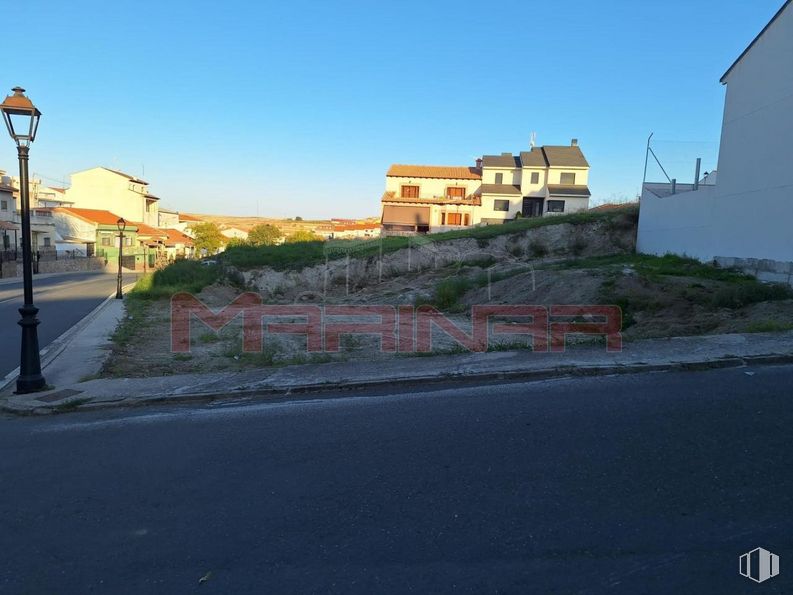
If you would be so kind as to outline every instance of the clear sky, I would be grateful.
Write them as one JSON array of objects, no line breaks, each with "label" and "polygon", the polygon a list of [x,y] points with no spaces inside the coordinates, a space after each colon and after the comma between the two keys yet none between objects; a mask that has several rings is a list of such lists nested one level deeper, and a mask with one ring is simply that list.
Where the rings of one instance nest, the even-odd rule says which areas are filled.
[{"label": "clear sky", "polygon": [[[566,144],[576,136],[590,163],[593,202],[632,198],[640,187],[647,134],[654,130],[657,151],[669,173],[688,183],[693,176],[693,157],[703,156],[703,172],[716,166],[724,93],[719,77],[780,7],[783,0],[608,0],[488,2],[408,1],[226,1],[44,2],[31,0],[5,8],[2,87],[23,86],[44,115],[31,156],[31,170],[53,185],[75,171],[103,164],[145,177],[166,206],[192,212],[313,218],[378,215],[386,168],[392,163],[472,165],[478,155],[527,149],[531,132],[536,130],[538,144]],[[17,158],[11,139],[0,141],[0,168],[15,172]]]}]

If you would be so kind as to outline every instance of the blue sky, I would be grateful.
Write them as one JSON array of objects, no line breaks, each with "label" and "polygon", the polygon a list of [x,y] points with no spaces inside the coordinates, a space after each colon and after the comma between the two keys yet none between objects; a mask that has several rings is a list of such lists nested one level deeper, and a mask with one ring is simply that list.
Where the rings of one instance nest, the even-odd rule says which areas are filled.
[{"label": "blue sky", "polygon": [[[54,185],[72,172],[102,164],[145,177],[164,205],[190,212],[315,218],[377,215],[387,167],[392,163],[471,164],[478,154],[525,150],[534,130],[539,144],[566,144],[576,136],[591,165],[590,187],[595,202],[631,198],[640,187],[647,134],[655,131],[656,151],[671,175],[689,182],[695,156],[703,156],[703,171],[716,166],[724,93],[718,79],[782,4],[782,0],[526,1],[495,5],[484,2],[411,1],[353,2],[190,1],[76,2],[25,2],[4,11],[5,49],[0,85],[23,86],[44,114],[31,158],[31,169]],[[16,170],[16,155],[11,139],[0,143],[0,169]]]}]

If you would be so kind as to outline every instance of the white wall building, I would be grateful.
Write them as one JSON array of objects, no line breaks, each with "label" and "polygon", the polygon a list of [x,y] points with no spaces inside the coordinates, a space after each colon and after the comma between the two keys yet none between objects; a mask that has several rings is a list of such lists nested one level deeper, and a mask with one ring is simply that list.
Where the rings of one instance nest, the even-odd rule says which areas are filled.
[{"label": "white wall building", "polygon": [[481,169],[473,167],[404,165],[392,165],[386,175],[386,190],[382,197],[382,225],[384,233],[423,233],[458,228],[474,224],[474,208],[480,204],[479,190],[481,185]]},{"label": "white wall building", "polygon": [[[716,183],[693,190],[689,185],[674,195],[658,191],[658,185],[645,184],[642,194],[637,248],[642,252],[655,254],[674,253],[741,266],[748,265],[783,274],[787,266],[788,279],[793,269],[793,156],[790,140],[793,135],[793,0],[788,0],[721,78],[727,89],[724,110]],[[770,261],[763,264],[756,262],[748,263],[747,259]]]},{"label": "white wall building", "polygon": [[[0,231],[0,250],[4,249],[8,250],[21,249],[21,217],[19,197],[19,178],[7,175],[0,170],[0,221],[4,222]],[[30,208],[31,240],[31,248],[36,252],[54,250],[57,242],[57,235],[50,208],[40,207],[35,199],[35,194],[31,188],[30,196],[31,200]]]},{"label": "white wall building", "polygon": [[154,227],[159,226],[159,198],[150,194],[148,182],[122,172],[103,167],[96,167],[91,169],[71,174],[71,186],[65,191],[65,198],[78,208],[101,209],[110,210],[127,220],[141,222]]},{"label": "white wall building", "polygon": [[525,217],[531,217],[574,212],[588,209],[590,194],[588,187],[589,165],[578,145],[577,139],[572,139],[570,146],[550,146],[534,147],[515,156],[507,152],[497,156],[484,156],[483,161],[481,194],[482,203],[478,213],[478,220],[484,223],[500,223],[513,218],[519,213]]}]

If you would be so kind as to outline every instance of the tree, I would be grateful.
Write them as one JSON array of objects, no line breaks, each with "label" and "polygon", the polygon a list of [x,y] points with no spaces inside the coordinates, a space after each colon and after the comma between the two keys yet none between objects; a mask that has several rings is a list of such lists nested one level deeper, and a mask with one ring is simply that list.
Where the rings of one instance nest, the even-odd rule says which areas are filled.
[{"label": "tree", "polygon": [[217,224],[210,222],[202,222],[191,227],[194,235],[194,245],[197,253],[202,254],[205,250],[207,255],[213,255],[217,253],[220,247],[224,245],[226,240]]},{"label": "tree", "polygon": [[308,230],[300,230],[295,232],[286,238],[286,243],[294,243],[305,242],[322,241],[322,238],[313,232]]},{"label": "tree", "polygon": [[294,221],[303,221],[303,218],[299,216],[296,216],[294,219]]},{"label": "tree", "polygon": [[249,232],[248,237],[248,241],[251,245],[260,246],[266,246],[273,245],[283,236],[279,228],[270,224],[256,224]]}]

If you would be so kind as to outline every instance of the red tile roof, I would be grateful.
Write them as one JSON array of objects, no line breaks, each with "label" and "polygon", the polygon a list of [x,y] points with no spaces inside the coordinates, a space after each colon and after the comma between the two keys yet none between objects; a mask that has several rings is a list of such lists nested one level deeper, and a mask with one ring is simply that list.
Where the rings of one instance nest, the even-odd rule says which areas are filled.
[{"label": "red tile roof", "polygon": [[137,227],[137,232],[138,236],[167,238],[168,236],[166,230],[156,228],[140,222],[127,222]]},{"label": "red tile roof", "polygon": [[16,230],[20,229],[17,226],[10,222],[0,220],[0,230]]},{"label": "red tile roof", "polygon": [[180,222],[183,221],[196,222],[200,222],[203,221],[199,218],[192,215],[185,214],[183,213],[179,213],[179,218]]},{"label": "red tile roof", "polygon": [[[103,225],[109,225],[116,226],[120,217],[112,212],[106,210],[90,209],[70,207],[57,207],[52,210],[55,212],[61,212],[73,215],[86,221]],[[132,222],[127,222],[128,225]]]},{"label": "red tile roof", "polygon": [[166,229],[162,231],[166,232],[167,238],[164,242],[166,246],[172,246],[178,244],[183,244],[187,246],[193,246],[193,239],[181,232],[175,229]]},{"label": "red tile roof", "polygon": [[365,223],[337,223],[334,221],[331,226],[332,231],[350,231],[361,230],[378,229],[382,226],[379,222]]},{"label": "red tile roof", "polygon": [[402,164],[393,164],[389,169],[386,175],[394,177],[410,177],[429,178],[460,179],[481,180],[481,170],[474,167],[454,166],[401,165]]}]

